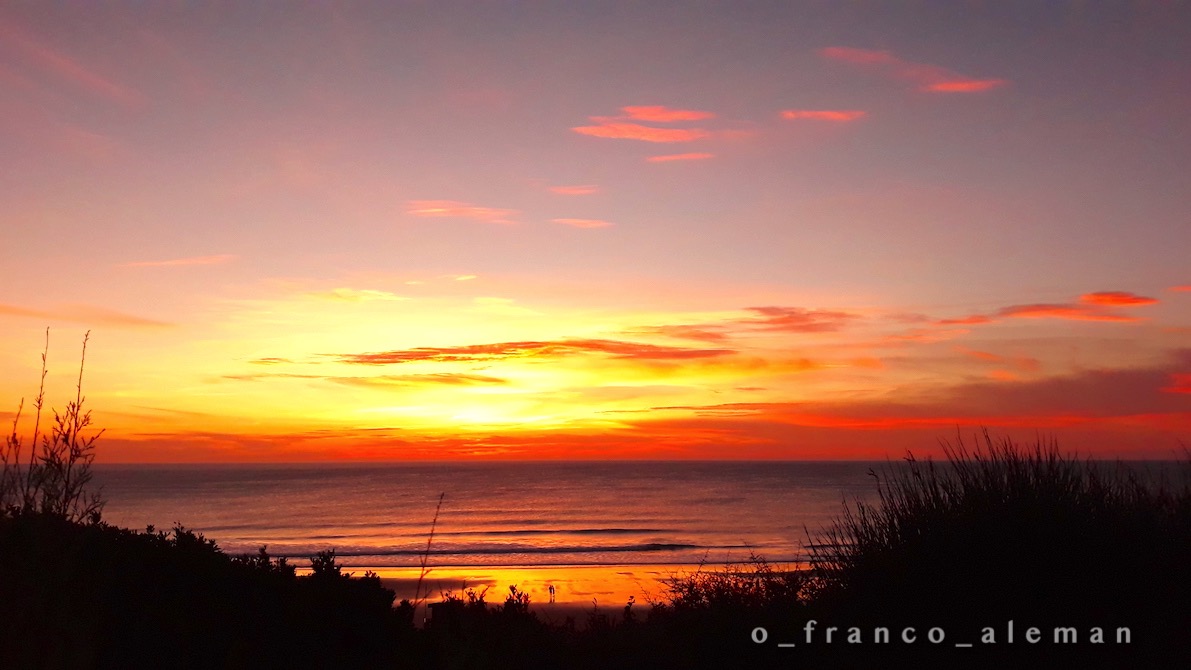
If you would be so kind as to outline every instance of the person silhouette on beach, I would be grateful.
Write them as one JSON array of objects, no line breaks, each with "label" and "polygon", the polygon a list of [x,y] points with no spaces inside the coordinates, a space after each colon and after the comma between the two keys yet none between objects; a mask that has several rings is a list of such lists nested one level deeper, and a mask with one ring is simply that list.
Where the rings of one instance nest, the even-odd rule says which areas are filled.
[{"label": "person silhouette on beach", "polygon": [[555,603],[555,588],[553,584],[548,585],[549,603]]}]

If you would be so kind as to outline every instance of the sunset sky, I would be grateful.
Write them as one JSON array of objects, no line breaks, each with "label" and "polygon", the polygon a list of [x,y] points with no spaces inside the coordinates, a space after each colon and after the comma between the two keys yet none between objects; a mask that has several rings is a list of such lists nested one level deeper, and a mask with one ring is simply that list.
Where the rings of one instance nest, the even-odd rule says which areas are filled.
[{"label": "sunset sky", "polygon": [[47,406],[73,399],[83,332],[91,330],[83,392],[100,428],[99,461],[257,461],[492,458],[893,458],[981,428],[1027,440],[1054,435],[1065,448],[1106,456],[1170,458],[1191,442],[1191,14],[1186,3],[165,3],[22,3],[0,5],[0,419],[7,428],[25,398],[20,434],[30,432],[46,326],[50,328]]}]

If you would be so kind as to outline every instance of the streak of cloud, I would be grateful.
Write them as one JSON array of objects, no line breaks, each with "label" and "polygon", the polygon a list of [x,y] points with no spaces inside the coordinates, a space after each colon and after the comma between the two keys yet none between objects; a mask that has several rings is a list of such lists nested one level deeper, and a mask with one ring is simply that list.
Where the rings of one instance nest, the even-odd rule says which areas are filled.
[{"label": "streak of cloud", "polygon": [[38,68],[61,81],[118,105],[128,108],[140,108],[146,103],[145,96],[133,88],[102,75],[92,68],[84,66],[76,59],[59,50],[53,48],[26,34],[25,31],[6,21],[0,20],[0,36],[5,42],[24,55]]},{"label": "streak of cloud", "polygon": [[710,133],[704,129],[694,128],[659,128],[602,117],[592,117],[599,125],[572,127],[574,132],[595,137],[614,139],[626,139],[657,143],[677,143],[688,142],[709,137]]},{"label": "streak of cloud", "polygon": [[549,187],[550,192],[562,195],[589,195],[599,193],[602,189],[597,185],[561,185]]},{"label": "streak of cloud", "polygon": [[327,291],[306,294],[314,298],[352,302],[389,301],[404,301],[409,299],[386,291],[367,289],[338,288]]},{"label": "streak of cloud", "polygon": [[0,304],[0,316],[4,315],[58,321],[62,321],[92,325],[102,325],[115,327],[156,328],[173,327],[171,323],[141,317],[103,308],[86,305],[65,305],[53,310],[40,310]]},{"label": "streak of cloud", "polygon": [[226,264],[237,259],[237,255],[227,254],[189,257],[156,261],[142,261],[120,264],[119,267],[170,267],[193,266]]},{"label": "streak of cloud", "polygon": [[1141,322],[1143,318],[1121,313],[1118,308],[1140,307],[1156,304],[1158,300],[1124,291],[1106,291],[1085,294],[1075,303],[1042,303],[1013,305],[1002,308],[991,314],[975,314],[964,317],[936,320],[936,325],[975,325],[992,323],[1000,320],[1013,318],[1046,319],[1050,318],[1083,321],[1122,322]]},{"label": "streak of cloud", "polygon": [[1131,292],[1117,291],[1089,293],[1081,296],[1080,302],[1086,304],[1108,306],[1133,306],[1152,305],[1157,303],[1158,299],[1137,295]]},{"label": "streak of cloud", "polygon": [[679,360],[716,357],[734,353],[732,349],[697,349],[604,339],[562,339],[547,341],[524,341],[450,347],[424,347],[373,353],[332,355],[340,362],[349,364],[382,365],[416,362],[464,362],[532,358],[555,358],[596,354],[606,355],[619,359],[658,360]]},{"label": "streak of cloud", "polygon": [[856,120],[862,118],[867,115],[867,112],[859,110],[791,110],[782,110],[781,117],[788,120],[812,120],[836,122],[847,122]]},{"label": "streak of cloud", "polygon": [[475,220],[486,223],[507,224],[517,223],[513,218],[519,214],[518,210],[480,206],[464,202],[449,200],[412,200],[407,203],[406,213],[414,216],[426,218],[459,218]]},{"label": "streak of cloud", "polygon": [[983,92],[1007,85],[1007,80],[994,78],[980,79],[965,76],[940,66],[904,60],[890,52],[846,47],[827,47],[818,52],[823,57],[879,70],[889,76],[914,82],[919,91],[943,93],[970,93]]},{"label": "streak of cloud", "polygon": [[611,222],[597,219],[567,218],[554,218],[552,222],[578,228],[596,228],[609,227],[615,225]]},{"label": "streak of cloud", "polygon": [[627,106],[622,108],[629,119],[652,122],[666,123],[684,121],[695,121],[715,118],[715,113],[697,110],[675,109],[662,106]]},{"label": "streak of cloud", "polygon": [[672,154],[651,156],[644,159],[648,162],[659,163],[665,162],[684,161],[703,160],[713,158],[715,154],[703,152],[692,152],[688,153]]}]

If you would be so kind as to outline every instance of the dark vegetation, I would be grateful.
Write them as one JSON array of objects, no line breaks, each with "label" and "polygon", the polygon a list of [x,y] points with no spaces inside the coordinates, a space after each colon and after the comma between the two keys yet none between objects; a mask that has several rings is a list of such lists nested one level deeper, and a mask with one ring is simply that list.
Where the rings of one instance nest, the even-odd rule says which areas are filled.
[{"label": "dark vegetation", "polygon": [[[679,575],[661,600],[610,612],[593,609],[582,621],[546,622],[539,618],[526,594],[511,586],[502,602],[488,603],[486,590],[444,595],[427,626],[415,625],[415,603],[395,599],[376,576],[345,574],[331,551],[312,557],[310,574],[298,575],[294,565],[266,554],[230,557],[201,535],[185,529],[132,531],[103,523],[101,496],[86,490],[96,435],[83,436],[91,417],[82,410],[81,367],[78,394],[45,434],[40,428],[44,392],[38,391],[32,441],[24,445],[14,425],[0,452],[0,668],[302,668],[313,667],[520,668],[985,667],[1177,667],[1191,655],[1191,457],[1179,476],[1157,481],[1130,469],[1063,456],[1053,443],[1026,449],[986,436],[981,447],[947,446],[945,463],[908,459],[874,474],[880,494],[876,504],[847,504],[838,520],[809,543],[810,569],[785,571],[755,556],[745,563]],[[1075,627],[1077,644],[1054,644],[1053,629]],[[992,628],[997,643],[958,650],[954,642],[980,642],[985,628]],[[932,625],[946,630],[944,644],[925,641]],[[906,626],[916,627],[915,645],[896,641]],[[872,642],[878,627],[890,628],[891,644]],[[1131,644],[1115,644],[1118,626],[1131,629]],[[1103,627],[1106,644],[1088,644],[1092,628]],[[1029,626],[1041,629],[1040,644],[1024,642]],[[847,643],[851,627],[859,629],[863,644]],[[815,620],[813,643],[805,644],[805,626]],[[1015,621],[1015,643],[1008,643],[1006,625]],[[754,643],[758,628],[766,629],[765,644]],[[824,641],[831,626],[837,627],[832,645]]]}]

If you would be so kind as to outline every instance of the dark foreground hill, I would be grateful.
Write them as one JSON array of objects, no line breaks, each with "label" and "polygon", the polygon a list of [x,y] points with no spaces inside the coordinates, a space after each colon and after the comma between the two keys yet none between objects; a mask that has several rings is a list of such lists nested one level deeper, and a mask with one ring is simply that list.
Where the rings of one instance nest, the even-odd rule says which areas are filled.
[{"label": "dark foreground hill", "polygon": [[1176,667],[1191,651],[1191,476],[1152,481],[1126,470],[1064,457],[1052,446],[1028,450],[990,441],[979,451],[951,450],[947,463],[909,462],[876,474],[881,494],[879,503],[851,506],[813,549],[811,570],[776,570],[761,559],[677,578],[664,602],[592,614],[560,625],[538,620],[526,595],[512,588],[503,602],[491,603],[475,592],[447,597],[428,626],[416,627],[410,603],[398,603],[376,576],[344,574],[330,552],[312,558],[312,574],[299,576],[292,565],[264,554],[232,558],[200,535],[184,530],[133,532],[100,521],[12,507],[0,513],[0,668],[575,668],[930,667]]}]

